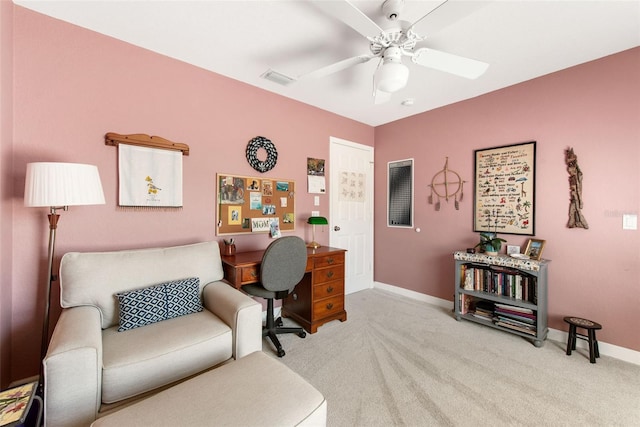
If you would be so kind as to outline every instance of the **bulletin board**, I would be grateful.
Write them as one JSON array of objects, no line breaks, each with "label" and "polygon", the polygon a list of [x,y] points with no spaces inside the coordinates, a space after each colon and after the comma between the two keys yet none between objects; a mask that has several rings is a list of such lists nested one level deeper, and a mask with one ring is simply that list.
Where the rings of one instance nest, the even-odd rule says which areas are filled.
[{"label": "bulletin board", "polygon": [[295,184],[294,180],[272,178],[243,176],[231,174],[216,174],[218,199],[217,235],[253,233],[276,233],[295,230]]}]

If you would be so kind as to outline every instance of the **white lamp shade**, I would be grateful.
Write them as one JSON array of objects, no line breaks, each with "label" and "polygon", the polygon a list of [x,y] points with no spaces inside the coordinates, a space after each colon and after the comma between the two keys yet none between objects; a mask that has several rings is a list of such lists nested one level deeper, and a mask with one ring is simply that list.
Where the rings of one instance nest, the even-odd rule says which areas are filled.
[{"label": "white lamp shade", "polygon": [[105,204],[105,200],[97,166],[73,163],[38,162],[27,164],[24,198],[24,205],[30,207],[59,207],[81,205]]},{"label": "white lamp shade", "polygon": [[385,62],[377,71],[375,78],[377,83],[376,85],[377,89],[384,92],[393,93],[405,87],[407,83],[409,75],[409,70],[407,66],[399,62]]}]

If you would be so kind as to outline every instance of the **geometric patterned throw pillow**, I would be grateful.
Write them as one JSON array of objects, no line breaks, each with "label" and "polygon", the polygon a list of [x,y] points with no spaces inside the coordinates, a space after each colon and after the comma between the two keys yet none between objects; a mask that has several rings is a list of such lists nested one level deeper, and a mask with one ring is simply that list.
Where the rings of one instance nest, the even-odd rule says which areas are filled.
[{"label": "geometric patterned throw pillow", "polygon": [[167,318],[172,318],[202,311],[203,309],[199,289],[200,281],[198,277],[191,278],[169,282],[165,284],[165,289],[167,300]]},{"label": "geometric patterned throw pillow", "polygon": [[167,319],[167,310],[165,286],[163,284],[142,289],[118,293],[116,294],[119,304],[119,326],[118,331],[120,332],[147,325]]},{"label": "geometric patterned throw pillow", "polygon": [[200,281],[198,277],[184,279],[172,281],[141,289],[124,292],[116,293],[119,304],[119,325],[118,332],[125,331],[183,315],[203,311],[199,287]]}]

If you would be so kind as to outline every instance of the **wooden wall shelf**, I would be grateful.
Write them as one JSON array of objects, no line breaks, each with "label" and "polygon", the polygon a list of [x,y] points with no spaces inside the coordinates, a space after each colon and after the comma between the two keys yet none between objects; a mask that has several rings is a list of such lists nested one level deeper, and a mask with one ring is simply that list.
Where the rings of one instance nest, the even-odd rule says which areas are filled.
[{"label": "wooden wall shelf", "polygon": [[181,151],[185,156],[189,156],[189,146],[186,144],[173,142],[158,136],[151,136],[144,134],[135,134],[123,135],[111,132],[110,132],[105,135],[105,145],[116,146],[120,143],[148,147]]}]

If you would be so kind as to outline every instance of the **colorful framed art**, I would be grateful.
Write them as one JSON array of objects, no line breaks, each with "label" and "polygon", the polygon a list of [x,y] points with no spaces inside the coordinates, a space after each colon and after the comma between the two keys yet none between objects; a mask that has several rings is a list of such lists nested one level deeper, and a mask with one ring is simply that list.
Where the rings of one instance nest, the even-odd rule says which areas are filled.
[{"label": "colorful framed art", "polygon": [[535,235],[535,183],[536,141],[511,145],[485,149],[475,150],[474,193],[474,231],[481,232],[527,235]]}]

